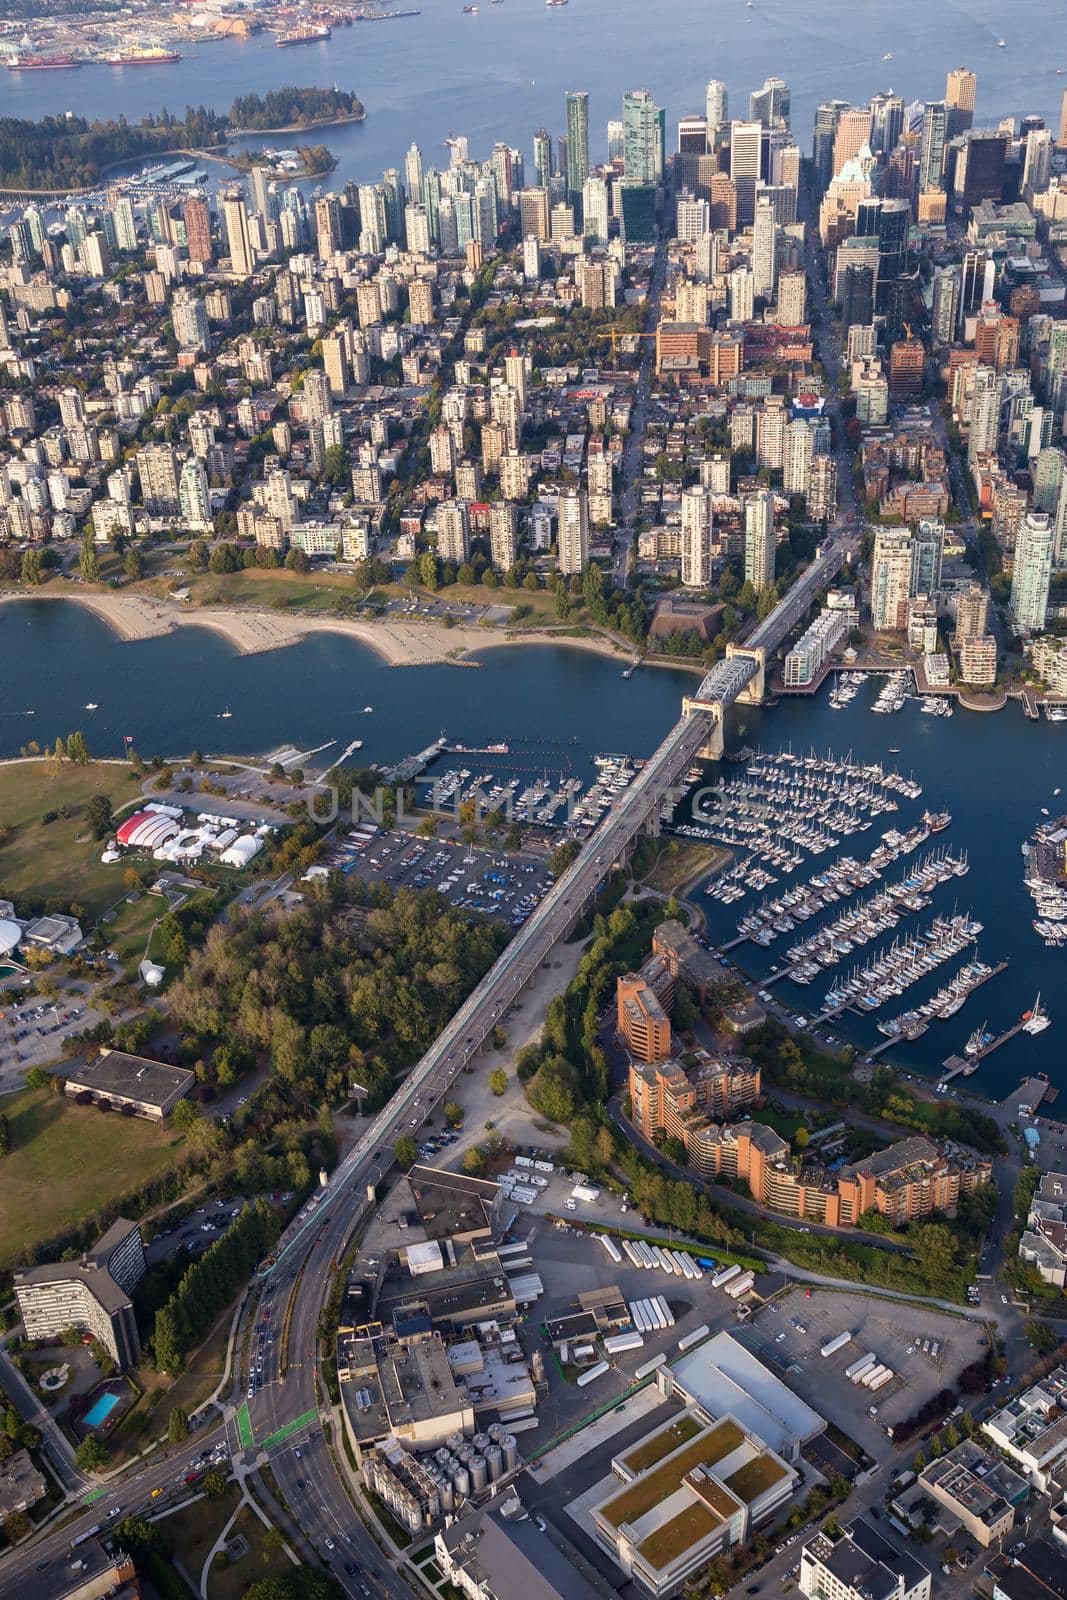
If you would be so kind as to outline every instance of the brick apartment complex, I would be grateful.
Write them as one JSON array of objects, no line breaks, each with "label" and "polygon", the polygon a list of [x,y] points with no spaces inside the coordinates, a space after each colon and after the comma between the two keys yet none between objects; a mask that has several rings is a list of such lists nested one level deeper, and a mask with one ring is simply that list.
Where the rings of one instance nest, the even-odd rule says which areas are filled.
[{"label": "brick apartment complex", "polygon": [[702,1051],[687,1058],[688,1066],[679,1060],[631,1063],[629,1082],[633,1123],[648,1140],[660,1132],[679,1139],[692,1151],[694,1141],[699,1141],[710,1119],[729,1119],[737,1116],[760,1097],[761,1071],[746,1057],[712,1055]]},{"label": "brick apartment complex", "polygon": [[662,1061],[671,1055],[671,1032],[670,1015],[673,1003],[674,981],[665,957],[653,955],[637,973],[627,974],[617,980],[617,1027],[635,1060],[647,1063]]},{"label": "brick apartment complex", "polygon": [[897,1224],[938,1211],[955,1212],[960,1196],[991,1177],[991,1161],[976,1154],[943,1147],[921,1136],[910,1137],[832,1173],[814,1157],[795,1158],[787,1141],[769,1127],[748,1119],[731,1123],[722,1120],[760,1095],[760,1070],[741,1058],[709,1061],[689,1073],[677,1061],[654,1066],[634,1064],[629,1072],[634,1124],[650,1139],[659,1129],[685,1143],[690,1165],[705,1182],[721,1177],[744,1180],[756,1202],[770,1211],[835,1227],[855,1226],[862,1214],[876,1210]]}]

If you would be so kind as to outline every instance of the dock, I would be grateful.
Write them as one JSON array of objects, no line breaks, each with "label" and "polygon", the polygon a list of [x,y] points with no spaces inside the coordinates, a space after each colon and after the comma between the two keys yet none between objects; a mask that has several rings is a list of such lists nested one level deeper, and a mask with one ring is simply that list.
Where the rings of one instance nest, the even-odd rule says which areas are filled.
[{"label": "dock", "polygon": [[388,782],[399,783],[410,781],[426,769],[447,747],[447,738],[442,734],[437,740],[418,753],[405,758],[391,767],[383,768],[383,775]]},{"label": "dock", "polygon": [[969,1057],[951,1056],[944,1061],[941,1082],[948,1082],[954,1077],[973,1073],[981,1061],[1022,1032],[1028,1017],[1022,1017],[1019,1021],[996,1037],[988,1044]]}]

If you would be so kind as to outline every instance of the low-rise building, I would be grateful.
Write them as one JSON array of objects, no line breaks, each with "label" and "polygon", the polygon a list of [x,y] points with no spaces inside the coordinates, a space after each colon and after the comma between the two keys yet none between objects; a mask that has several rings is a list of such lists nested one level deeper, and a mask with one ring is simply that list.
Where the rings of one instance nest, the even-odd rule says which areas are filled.
[{"label": "low-rise building", "polygon": [[1045,1282],[1060,1288],[1067,1286],[1067,1173],[1047,1172],[1041,1175],[1040,1183],[1031,1200],[1026,1229],[1020,1238],[1019,1257],[1035,1268]]},{"label": "low-rise building", "polygon": [[920,1475],[918,1482],[928,1494],[951,1514],[983,1548],[1005,1537],[1014,1525],[1015,1507],[1028,1495],[1028,1485],[1025,1479],[991,1455],[973,1440],[964,1440],[950,1452],[929,1464]]},{"label": "low-rise building", "polygon": [[32,1506],[45,1497],[48,1487],[45,1479],[34,1463],[27,1450],[19,1449],[12,1452],[0,1465],[0,1521],[16,1513],[28,1511]]},{"label": "low-rise building", "polygon": [[138,1225],[120,1218],[111,1226],[92,1249],[75,1261],[46,1264],[15,1271],[14,1287],[27,1340],[54,1340],[70,1326],[83,1328],[103,1344],[119,1368],[136,1365],[141,1351],[131,1295],[147,1269],[143,1241]]},{"label": "low-rise building", "polygon": [[88,1093],[96,1103],[108,1102],[115,1107],[131,1107],[135,1114],[151,1120],[162,1121],[171,1113],[177,1103],[188,1095],[196,1081],[194,1073],[187,1069],[155,1061],[110,1048],[102,1048],[98,1056],[85,1067],[71,1073],[65,1081],[65,1092],[73,1098]]},{"label": "low-rise building", "polygon": [[801,1549],[799,1584],[801,1592],[811,1600],[929,1600],[931,1589],[931,1573],[913,1557],[888,1542],[866,1518],[857,1518],[835,1538],[823,1531],[816,1533]]},{"label": "low-rise building", "polygon": [[1067,1455],[1067,1368],[1059,1366],[1039,1382],[1011,1401],[983,1423],[983,1430],[992,1442],[1017,1464],[1033,1486],[1045,1492]]}]

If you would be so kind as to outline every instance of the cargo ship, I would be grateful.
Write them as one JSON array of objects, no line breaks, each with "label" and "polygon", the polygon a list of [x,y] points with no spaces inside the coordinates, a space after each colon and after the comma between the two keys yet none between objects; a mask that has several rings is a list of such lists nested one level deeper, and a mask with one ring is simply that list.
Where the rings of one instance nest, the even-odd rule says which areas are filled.
[{"label": "cargo ship", "polygon": [[331,27],[325,24],[307,24],[279,34],[275,37],[275,47],[286,48],[309,43],[325,41],[331,39]]},{"label": "cargo ship", "polygon": [[52,55],[30,55],[13,58],[6,63],[9,69],[15,71],[36,71],[67,70],[80,68],[84,63],[79,57],[62,54]]},{"label": "cargo ship", "polygon": [[102,58],[105,64],[118,67],[159,65],[175,63],[182,59],[180,53],[157,46],[124,48]]}]

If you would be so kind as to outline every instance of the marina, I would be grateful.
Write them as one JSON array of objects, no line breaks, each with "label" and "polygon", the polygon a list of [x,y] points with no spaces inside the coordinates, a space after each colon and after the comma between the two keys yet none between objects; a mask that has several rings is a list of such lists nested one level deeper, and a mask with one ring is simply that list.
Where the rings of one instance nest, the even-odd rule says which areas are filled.
[{"label": "marina", "polygon": [[983,1060],[1009,1041],[1022,1034],[1034,1037],[1044,1032],[1051,1024],[1051,1018],[1041,1005],[1041,998],[1039,993],[1033,1005],[1012,1025],[998,1035],[988,1034],[985,1023],[970,1036],[964,1049],[964,1056],[950,1056],[943,1064],[944,1069],[937,1087],[940,1093],[956,1076],[969,1076],[975,1072]]}]

